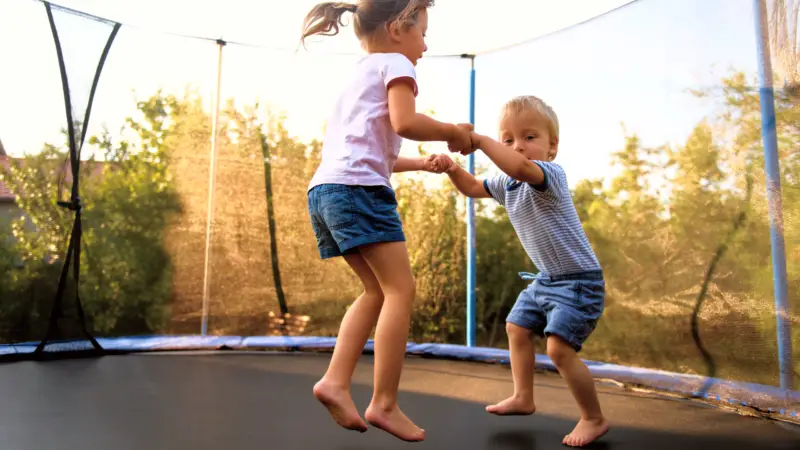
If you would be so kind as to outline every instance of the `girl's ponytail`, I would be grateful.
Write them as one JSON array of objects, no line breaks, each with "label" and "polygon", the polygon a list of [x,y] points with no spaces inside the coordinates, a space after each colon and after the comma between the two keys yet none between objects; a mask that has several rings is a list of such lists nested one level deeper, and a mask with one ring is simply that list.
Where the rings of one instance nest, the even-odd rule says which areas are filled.
[{"label": "girl's ponytail", "polygon": [[301,41],[304,45],[306,38],[315,35],[333,36],[339,33],[339,27],[345,25],[342,20],[342,16],[346,12],[356,13],[357,9],[357,4],[337,2],[324,2],[313,7],[304,20],[303,31]]}]

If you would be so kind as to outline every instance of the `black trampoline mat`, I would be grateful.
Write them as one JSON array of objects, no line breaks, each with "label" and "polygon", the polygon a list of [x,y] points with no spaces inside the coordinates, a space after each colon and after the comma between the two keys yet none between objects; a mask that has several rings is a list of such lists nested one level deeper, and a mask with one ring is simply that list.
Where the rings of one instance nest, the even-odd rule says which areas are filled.
[{"label": "black trampoline mat", "polygon": [[[180,450],[252,450],[387,450],[403,448],[469,450],[539,450],[562,449],[561,440],[575,425],[579,411],[558,374],[536,373],[537,414],[525,417],[497,417],[484,412],[484,405],[507,397],[513,390],[508,366],[414,358],[408,358],[401,385],[400,408],[426,430],[426,442],[406,444],[375,428],[363,434],[338,428],[311,394],[312,386],[328,366],[329,354],[233,353],[194,353],[146,354],[48,362],[24,362],[0,365],[0,450]],[[800,433],[793,427],[692,402],[627,392],[617,387],[599,384],[602,406],[613,427],[592,449],[700,450],[705,447],[734,450],[800,449]],[[354,376],[353,397],[362,413],[369,401],[372,383],[372,356],[364,356]]]}]

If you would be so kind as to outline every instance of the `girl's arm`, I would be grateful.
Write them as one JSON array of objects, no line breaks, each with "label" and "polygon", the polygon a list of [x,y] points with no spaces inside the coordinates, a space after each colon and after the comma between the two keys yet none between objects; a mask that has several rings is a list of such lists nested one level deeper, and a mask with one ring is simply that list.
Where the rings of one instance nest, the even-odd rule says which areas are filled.
[{"label": "girl's arm", "polygon": [[451,146],[459,150],[471,147],[472,143],[469,129],[454,124],[441,122],[422,114],[416,112],[416,101],[412,85],[401,78],[390,83],[388,90],[388,105],[390,120],[393,128],[398,135],[404,138],[420,142],[427,141],[442,141],[451,143]]},{"label": "girl's arm", "polygon": [[426,164],[426,160],[423,158],[419,158],[399,157],[396,161],[393,169],[393,173],[405,172],[412,171],[425,171],[429,170]]}]

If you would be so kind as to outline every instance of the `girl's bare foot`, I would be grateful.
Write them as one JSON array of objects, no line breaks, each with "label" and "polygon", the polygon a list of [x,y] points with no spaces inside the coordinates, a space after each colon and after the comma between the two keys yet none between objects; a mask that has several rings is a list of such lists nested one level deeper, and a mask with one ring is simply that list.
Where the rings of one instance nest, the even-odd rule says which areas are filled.
[{"label": "girl's bare foot", "polygon": [[372,425],[389,433],[402,440],[409,442],[416,442],[423,441],[425,437],[425,431],[414,424],[399,408],[396,404],[390,408],[380,408],[372,403],[367,409],[365,415],[366,421]]},{"label": "girl's bare foot", "polygon": [[562,444],[563,444],[573,447],[583,447],[593,442],[605,434],[606,434],[609,428],[609,423],[603,416],[602,418],[589,420],[581,419],[571,433],[564,437]]},{"label": "girl's bare foot", "polygon": [[313,389],[314,396],[326,407],[337,424],[346,429],[362,432],[367,431],[367,426],[361,418],[356,408],[348,390],[336,386],[327,382],[323,379],[316,383]]},{"label": "girl's bare foot", "polygon": [[515,395],[504,400],[496,404],[492,405],[486,407],[486,411],[490,413],[503,416],[506,415],[531,415],[537,410],[532,396],[517,396]]}]

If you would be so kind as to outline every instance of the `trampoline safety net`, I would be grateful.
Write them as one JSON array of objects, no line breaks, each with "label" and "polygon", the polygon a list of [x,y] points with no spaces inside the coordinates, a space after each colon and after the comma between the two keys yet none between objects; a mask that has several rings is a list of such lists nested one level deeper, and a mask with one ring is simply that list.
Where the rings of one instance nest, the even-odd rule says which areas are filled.
[{"label": "trampoline safety net", "polygon": [[[185,346],[252,348],[275,346],[330,347],[343,313],[360,293],[358,280],[341,260],[320,261],[307,212],[306,187],[319,162],[325,119],[357,55],[331,52],[323,42],[300,52],[132,26],[43,1],[0,2],[0,40],[15,43],[0,49],[5,82],[0,87],[0,353],[0,357],[59,352],[167,349],[179,338]],[[773,74],[775,121],[764,120],[759,62],[753,0],[640,0],[581,24],[513,46],[474,55],[476,131],[495,137],[500,106],[513,96],[532,93],[554,107],[561,125],[558,162],[565,168],[583,226],[604,270],[608,294],[604,315],[581,353],[596,376],[729,404],[787,420],[800,421],[800,326],[800,160],[795,148],[800,140],[800,92],[797,88],[797,54],[788,39],[796,18],[771,2],[766,15]],[[467,218],[465,199],[440,174],[404,173],[393,176],[417,287],[410,333],[410,353],[434,352],[429,343],[465,345],[467,325]],[[476,345],[452,350],[466,358],[508,363],[505,317],[526,282],[518,272],[535,272],[502,208],[489,199],[475,202]],[[469,122],[471,58],[438,55],[435,48],[418,64],[419,108],[445,121]],[[775,123],[780,201],[768,194],[770,129]],[[404,142],[402,155],[413,156],[448,151],[441,143]],[[489,159],[477,153],[477,173],[481,178],[499,173]],[[540,367],[553,367],[537,341]],[[284,20],[302,23],[302,15]]]}]

